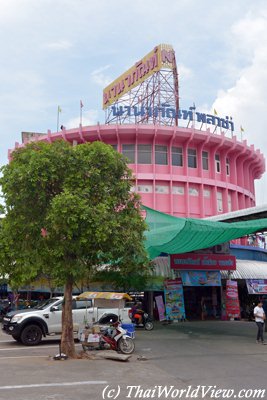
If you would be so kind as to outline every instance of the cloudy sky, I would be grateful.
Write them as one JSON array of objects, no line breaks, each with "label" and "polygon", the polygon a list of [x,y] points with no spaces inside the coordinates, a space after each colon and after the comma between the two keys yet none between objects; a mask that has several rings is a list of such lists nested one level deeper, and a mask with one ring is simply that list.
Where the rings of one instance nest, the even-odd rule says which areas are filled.
[{"label": "cloudy sky", "polygon": [[[68,128],[77,127],[79,122],[79,103],[81,98],[84,104],[83,124],[104,123],[104,114],[102,107],[102,91],[104,87],[160,43],[170,43],[175,51],[179,71],[181,108],[186,108],[195,103],[199,111],[216,110],[220,116],[231,115],[235,123],[236,135],[240,138],[240,124],[244,129],[243,138],[261,150],[267,158],[267,0],[201,0],[145,0],[125,1],[95,0],[0,0],[0,132],[1,138],[0,165],[7,163],[7,151],[21,140],[21,131],[46,132],[48,128],[55,132],[57,125],[57,105],[62,107],[61,122]],[[257,204],[267,203],[266,173],[257,184]]]}]

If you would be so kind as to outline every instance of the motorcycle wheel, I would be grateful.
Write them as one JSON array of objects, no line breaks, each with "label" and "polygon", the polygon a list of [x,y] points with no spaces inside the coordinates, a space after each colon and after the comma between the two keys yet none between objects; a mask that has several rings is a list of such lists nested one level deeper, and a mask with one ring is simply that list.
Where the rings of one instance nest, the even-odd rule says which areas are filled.
[{"label": "motorcycle wheel", "polygon": [[133,340],[132,339],[127,337],[128,338],[121,338],[118,343],[118,349],[124,354],[129,354],[133,353],[134,349],[135,349],[135,345]]},{"label": "motorcycle wheel", "polygon": [[145,324],[145,330],[146,330],[150,331],[154,329],[154,325],[152,321],[147,321]]}]

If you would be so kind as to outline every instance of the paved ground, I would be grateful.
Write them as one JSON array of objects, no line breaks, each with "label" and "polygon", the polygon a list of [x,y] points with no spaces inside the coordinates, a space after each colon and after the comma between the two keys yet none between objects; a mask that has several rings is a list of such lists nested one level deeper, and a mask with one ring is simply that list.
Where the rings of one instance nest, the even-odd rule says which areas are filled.
[{"label": "paved ground", "polygon": [[[159,398],[215,398],[215,389],[234,389],[234,393],[229,393],[229,398],[238,398],[238,391],[251,388],[251,391],[246,393],[246,398],[267,398],[267,346],[255,344],[256,327],[253,322],[241,322],[205,321],[203,322],[188,322],[164,326],[158,324],[153,332],[138,331],[136,337],[136,350],[128,363],[106,360],[79,360],[55,361],[51,358],[58,352],[58,340],[50,338],[37,347],[24,347],[15,342],[8,335],[0,334],[0,400],[14,399],[19,400],[74,400],[97,399]],[[265,396],[258,397],[253,393],[253,389],[266,389]],[[81,345],[77,342],[77,351],[81,351]],[[138,360],[139,355],[145,357],[145,361]],[[218,398],[223,398],[223,393],[217,393]],[[210,390],[205,397],[203,390]],[[168,391],[160,393],[160,389]]]}]

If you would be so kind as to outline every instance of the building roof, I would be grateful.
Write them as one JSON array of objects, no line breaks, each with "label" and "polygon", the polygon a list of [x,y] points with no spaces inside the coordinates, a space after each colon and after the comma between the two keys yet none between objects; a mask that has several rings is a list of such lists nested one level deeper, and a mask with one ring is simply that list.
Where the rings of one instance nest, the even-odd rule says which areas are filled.
[{"label": "building roof", "polygon": [[227,213],[213,216],[205,218],[205,220],[214,221],[234,222],[243,221],[254,220],[256,219],[267,218],[267,204],[257,206],[244,209]]},{"label": "building roof", "polygon": [[[235,271],[231,271],[231,279],[267,279],[267,263],[265,262],[250,260],[236,260],[236,269]],[[224,279],[228,279],[229,275],[228,276],[228,271],[221,271],[222,277]]]},{"label": "building roof", "polygon": [[179,218],[166,214],[160,212],[144,206],[143,207],[146,213],[146,219],[149,229],[146,234],[145,246],[151,260],[163,253],[170,254],[178,254],[190,252],[197,250],[204,249],[217,245],[257,232],[261,232],[267,230],[267,219],[260,219],[248,221],[244,221],[229,223],[188,218]]}]

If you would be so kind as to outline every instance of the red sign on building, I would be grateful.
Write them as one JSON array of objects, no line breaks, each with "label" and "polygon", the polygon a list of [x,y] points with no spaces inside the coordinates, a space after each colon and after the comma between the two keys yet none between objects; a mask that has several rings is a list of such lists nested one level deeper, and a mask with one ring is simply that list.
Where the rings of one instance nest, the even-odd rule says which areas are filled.
[{"label": "red sign on building", "polygon": [[182,254],[170,255],[170,266],[172,269],[187,270],[236,270],[236,257],[231,255],[211,254],[204,254],[188,253]]}]

